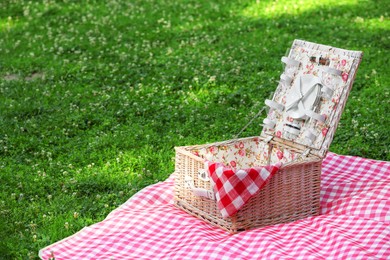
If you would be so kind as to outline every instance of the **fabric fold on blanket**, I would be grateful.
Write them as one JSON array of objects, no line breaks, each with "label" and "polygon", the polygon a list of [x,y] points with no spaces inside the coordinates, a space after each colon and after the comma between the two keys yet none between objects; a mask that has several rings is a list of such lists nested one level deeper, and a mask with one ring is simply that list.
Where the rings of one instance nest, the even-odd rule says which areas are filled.
[{"label": "fabric fold on blanket", "polygon": [[210,225],[184,212],[173,205],[174,174],[165,181],[143,189],[118,208],[109,214],[105,220],[85,228],[73,235],[40,250],[40,258],[48,260],[53,254],[56,260],[77,259],[228,259],[388,259],[390,252],[389,242],[390,236],[390,163],[328,153],[323,163],[323,172],[321,180],[321,215],[303,219],[294,222],[258,228],[232,235],[219,228]]}]

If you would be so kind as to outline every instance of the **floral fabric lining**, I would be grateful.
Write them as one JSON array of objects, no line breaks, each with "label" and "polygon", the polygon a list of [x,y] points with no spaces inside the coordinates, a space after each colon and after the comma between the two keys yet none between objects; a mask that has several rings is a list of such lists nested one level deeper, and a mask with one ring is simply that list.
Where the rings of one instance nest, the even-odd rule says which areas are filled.
[{"label": "floral fabric lining", "polygon": [[223,145],[216,145],[191,151],[192,153],[211,162],[218,162],[236,169],[242,169],[263,166],[271,164],[281,163],[284,164],[295,159],[302,152],[291,150],[281,145],[278,145],[274,143],[267,143],[262,141],[260,137],[252,137],[254,138],[241,139],[234,143]]}]

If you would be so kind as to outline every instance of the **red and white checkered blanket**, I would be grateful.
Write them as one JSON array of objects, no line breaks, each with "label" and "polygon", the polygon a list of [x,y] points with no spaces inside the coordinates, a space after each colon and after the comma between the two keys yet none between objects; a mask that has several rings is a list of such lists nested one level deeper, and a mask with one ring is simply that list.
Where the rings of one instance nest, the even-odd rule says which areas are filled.
[{"label": "red and white checkered blanket", "polygon": [[357,157],[341,156],[329,153],[323,164],[321,200],[321,215],[304,219],[290,223],[259,228],[232,235],[219,228],[210,225],[180,210],[173,205],[173,176],[165,181],[146,188],[108,215],[104,221],[85,228],[75,234],[41,250],[39,255],[43,259],[49,259],[52,251],[56,260],[73,259],[276,259],[390,259],[390,162],[376,161]]},{"label": "red and white checkered blanket", "polygon": [[256,194],[279,169],[281,165],[280,163],[274,165],[244,169],[235,169],[228,167],[221,163],[205,162],[207,168],[213,184],[213,188],[217,202],[217,206],[223,217],[228,217],[233,215],[245,205],[252,196]]}]

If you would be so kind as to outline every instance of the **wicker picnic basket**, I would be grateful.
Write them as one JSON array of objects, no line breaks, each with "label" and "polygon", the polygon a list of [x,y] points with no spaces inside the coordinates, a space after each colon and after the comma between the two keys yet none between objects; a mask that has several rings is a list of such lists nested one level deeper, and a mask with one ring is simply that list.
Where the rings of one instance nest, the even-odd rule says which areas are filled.
[{"label": "wicker picnic basket", "polygon": [[[176,147],[175,176],[175,205],[192,215],[209,223],[233,233],[258,227],[294,221],[319,214],[321,165],[331,143],[362,57],[362,51],[350,51],[295,39],[287,57],[282,58],[285,67],[273,98],[264,102],[270,109],[263,122],[264,126],[260,136],[236,139],[215,143],[200,145]],[[223,217],[217,206],[212,183],[205,168],[205,160],[219,162],[232,167],[242,169],[257,166],[283,163],[278,172],[233,216]]]}]

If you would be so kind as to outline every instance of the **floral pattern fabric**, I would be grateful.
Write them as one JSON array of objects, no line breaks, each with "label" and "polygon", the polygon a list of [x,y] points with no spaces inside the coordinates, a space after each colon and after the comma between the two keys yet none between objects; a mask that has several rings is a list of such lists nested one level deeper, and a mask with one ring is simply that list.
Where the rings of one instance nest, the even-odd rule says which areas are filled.
[{"label": "floral pattern fabric", "polygon": [[[348,55],[344,55],[339,52],[299,45],[294,45],[289,54],[289,58],[296,60],[300,62],[300,66],[296,67],[286,66],[284,74],[292,78],[292,82],[281,82],[278,87],[274,96],[273,100],[283,105],[286,105],[286,97],[289,95],[295,80],[299,78],[303,75],[309,74],[319,78],[322,82],[322,86],[333,90],[332,96],[327,98],[322,97],[319,103],[315,108],[315,112],[325,117],[325,122],[323,123],[313,120],[295,120],[287,115],[287,113],[274,110],[271,109],[267,117],[272,121],[276,123],[275,129],[263,129],[263,134],[272,135],[320,150],[324,143],[330,130],[334,131],[334,126],[337,113],[341,113],[339,108],[340,102],[344,102],[349,91],[349,86],[354,77],[350,75],[356,71],[351,71],[356,58]],[[325,66],[315,62],[311,61],[311,57],[320,57],[329,61],[329,68],[341,71],[341,75],[337,75],[331,74],[322,70]],[[297,137],[291,136],[285,130],[285,123],[293,123],[298,125],[301,130]],[[308,142],[305,131],[309,128],[316,137],[313,143]]]},{"label": "floral pattern fabric", "polygon": [[213,145],[199,149],[192,150],[192,153],[203,158],[208,161],[214,162],[218,162],[236,169],[242,169],[280,163],[284,164],[292,161],[302,153],[291,149],[271,141],[271,142],[266,143],[262,137],[252,137],[250,138],[241,139],[231,143],[227,144]]}]

